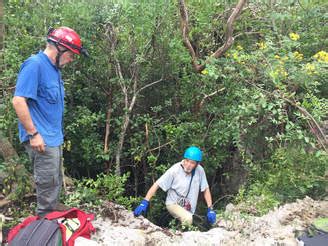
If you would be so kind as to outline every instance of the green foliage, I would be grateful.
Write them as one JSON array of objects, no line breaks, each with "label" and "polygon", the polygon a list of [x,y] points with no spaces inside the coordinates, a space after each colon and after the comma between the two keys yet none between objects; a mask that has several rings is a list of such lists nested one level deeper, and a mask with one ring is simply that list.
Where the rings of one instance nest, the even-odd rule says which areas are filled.
[{"label": "green foliage", "polygon": [[253,214],[259,216],[260,216],[266,213],[273,208],[281,204],[280,203],[279,201],[270,190],[263,188],[260,183],[255,183],[248,189],[247,194],[244,187],[241,188],[235,198],[235,201],[238,205],[238,209],[243,213],[249,214]]},{"label": "green foliage", "polygon": [[170,221],[169,225],[169,229],[173,231],[173,232],[182,231],[199,231],[199,228],[197,226],[191,225],[187,223],[182,223],[176,219],[174,219]]},{"label": "green foliage", "polygon": [[4,162],[0,162],[0,169],[4,175],[3,178],[2,183],[0,183],[1,191],[3,195],[14,201],[21,202],[21,198],[26,194],[32,193],[32,185],[31,181],[30,174],[24,167],[24,163],[27,163],[27,159],[23,157],[23,158],[12,159],[8,161]]},{"label": "green foliage", "polygon": [[253,167],[250,173],[250,179],[252,181],[248,189],[242,188],[239,192],[235,199],[242,211],[259,215],[263,214],[277,205],[294,201],[298,198],[302,198],[306,196],[310,196],[314,198],[320,198],[321,195],[325,194],[325,190],[328,186],[328,181],[325,176],[328,169],[328,157],[326,153],[319,151],[312,153],[308,153],[303,150],[298,148],[292,149],[287,149],[277,149],[269,161],[260,166]]},{"label": "green foliage", "polygon": [[[68,199],[69,204],[98,203],[100,198],[114,200],[129,206],[131,199],[125,195],[143,196],[149,186],[175,162],[181,160],[184,149],[190,145],[199,145],[204,151],[204,165],[213,193],[217,197],[228,186],[238,186],[239,177],[229,181],[236,170],[242,169],[246,172],[247,181],[237,197],[238,202],[245,202],[245,209],[252,207],[257,214],[262,214],[273,206],[308,195],[321,196],[324,192],[327,159],[317,138],[318,130],[313,127],[313,119],[320,124],[327,119],[328,104],[327,53],[327,3],[323,1],[281,1],[265,4],[261,1],[250,2],[234,25],[235,43],[221,58],[210,60],[201,74],[193,72],[190,56],[182,41],[177,1],[112,1],[98,0],[90,2],[85,0],[46,1],[5,1],[5,16],[6,32],[3,67],[0,79],[3,83],[4,96],[0,103],[0,129],[13,144],[18,146],[15,114],[11,106],[12,90],[20,64],[31,54],[44,47],[46,33],[49,26],[70,26],[78,32],[91,55],[90,59],[79,58],[72,64],[63,70],[66,94],[64,158],[66,170],[74,177],[88,177],[77,184],[77,189]],[[223,44],[229,10],[237,2],[233,1],[223,2],[190,0],[187,4],[189,16],[190,41],[202,63]],[[131,102],[133,92],[163,77],[163,81],[141,91],[132,110],[121,156],[121,173],[131,172],[131,176],[124,178],[100,175],[97,179],[89,179],[105,171],[113,171],[115,167],[115,157],[124,117],[128,111],[126,104]],[[155,198],[150,218],[154,218],[164,210],[164,194]],[[117,40],[115,50],[111,48],[108,25],[113,25]],[[103,151],[107,123],[109,151]],[[120,64],[122,79],[118,75],[117,60]],[[117,193],[111,188],[118,184]],[[305,109],[313,118],[304,114]],[[123,187],[130,187],[123,193]]]},{"label": "green foliage", "polygon": [[74,192],[66,196],[61,198],[66,205],[74,207],[81,206],[81,205],[87,207],[92,207],[100,205],[103,201],[101,199],[97,197],[97,190],[89,187],[85,186],[85,182],[87,182],[87,180],[83,180],[81,181],[76,183],[75,186]]},{"label": "green foliage", "polygon": [[73,193],[70,194],[66,197],[62,198],[67,205],[72,206],[81,206],[92,207],[101,205],[104,200],[108,200],[122,205],[131,210],[131,206],[136,200],[132,197],[125,197],[125,184],[130,174],[125,174],[121,177],[109,174],[102,173],[98,175],[96,179],[86,178],[81,181],[77,181],[76,187]]},{"label": "green foliage", "polygon": [[[97,129],[104,116],[100,113],[92,113],[88,108],[84,107],[76,107],[73,113],[71,113],[70,118],[66,121],[65,142],[64,148],[66,152],[66,157],[73,164],[68,167],[72,173],[82,167],[87,171],[84,173],[80,173],[86,176],[94,176],[96,171],[102,170],[102,165],[103,161],[108,159],[108,155],[104,155],[103,150],[102,144],[100,140],[101,136],[97,133]],[[83,163],[80,161],[83,160]]]},{"label": "green foliage", "polygon": [[317,197],[324,193],[326,186],[327,188],[328,180],[323,177],[328,167],[328,155],[320,151],[313,153],[307,153],[301,149],[296,148],[294,149],[278,149],[271,158],[271,161],[267,162],[268,168],[266,174],[266,179],[265,186],[269,187],[281,201],[292,201],[298,198],[308,195],[308,196]]}]

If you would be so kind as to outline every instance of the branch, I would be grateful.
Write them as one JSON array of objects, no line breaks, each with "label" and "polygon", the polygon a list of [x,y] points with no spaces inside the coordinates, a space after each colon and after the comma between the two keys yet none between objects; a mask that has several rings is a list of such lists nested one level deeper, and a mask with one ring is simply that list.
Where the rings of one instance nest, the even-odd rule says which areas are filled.
[{"label": "branch", "polygon": [[235,39],[239,37],[239,36],[246,35],[259,34],[263,34],[260,32],[243,32],[241,33],[240,33],[234,36],[233,39]]},{"label": "branch", "polygon": [[315,124],[314,125],[320,134],[322,138],[325,141],[322,141],[320,137],[316,134],[314,132],[314,134],[321,145],[328,154],[328,152],[326,147],[326,143],[328,143],[325,135],[323,131],[320,126],[310,113],[304,108],[300,106],[296,103],[287,98],[284,97],[280,95],[281,98],[288,102],[299,110],[303,115],[307,116],[310,120],[311,124]]},{"label": "branch", "polygon": [[179,0],[179,4],[181,25],[181,29],[183,37],[183,41],[191,56],[192,60],[192,64],[196,72],[200,72],[205,69],[206,64],[213,58],[218,58],[222,56],[232,45],[234,41],[233,32],[233,25],[235,21],[240,14],[247,0],[240,0],[234,9],[227,21],[227,27],[225,35],[226,39],[226,42],[212,54],[209,58],[205,60],[205,64],[198,64],[198,58],[193,47],[192,47],[191,43],[189,39],[189,28],[188,30],[189,21],[188,14],[184,0]]},{"label": "branch", "polygon": [[147,151],[148,153],[161,148],[172,143],[173,142],[175,141],[173,140],[170,141],[164,144],[154,148]]},{"label": "branch", "polygon": [[240,14],[242,9],[246,2],[246,0],[239,0],[238,4],[236,6],[231,15],[228,19],[227,23],[226,38],[226,43],[218,49],[215,53],[211,55],[211,57],[218,58],[224,54],[232,45],[234,41],[233,34],[233,25],[236,19]]},{"label": "branch", "polygon": [[[311,114],[304,108],[300,106],[295,102],[285,97],[278,93],[273,93],[261,88],[254,84],[246,81],[246,83],[247,83],[266,93],[267,94],[275,96],[275,95],[279,97],[289,103],[293,106],[297,108],[302,114],[308,118],[310,129],[311,130],[315,127],[318,132],[320,133],[321,137],[314,131],[314,135],[324,150],[328,153],[326,145],[328,142],[326,137],[323,131],[320,126]],[[323,142],[322,140],[323,138]]]},{"label": "branch", "polygon": [[119,79],[119,83],[124,95],[125,101],[125,106],[127,109],[128,105],[128,91],[126,86],[124,83],[124,79],[120,63],[115,54],[115,50],[117,45],[117,39],[116,32],[113,25],[110,22],[104,25],[105,31],[105,35],[108,41],[109,45],[109,50],[110,50],[114,60],[115,70],[115,72]]},{"label": "branch", "polygon": [[12,91],[17,87],[15,86],[9,86],[11,87],[6,87],[0,88],[0,90],[5,91]]},{"label": "branch", "polygon": [[189,31],[188,27],[189,23],[188,13],[186,8],[184,0],[179,0],[179,4],[181,19],[181,29],[183,37],[183,41],[189,52],[192,58],[192,64],[197,72],[199,72],[201,67],[198,63],[197,65],[197,57],[193,47],[192,46],[189,39]]},{"label": "branch", "polygon": [[222,91],[226,89],[224,88],[220,88],[222,89],[219,89],[209,94],[205,95],[199,104],[199,108],[203,108],[202,107],[206,99],[213,96]]},{"label": "branch", "polygon": [[163,76],[162,75],[161,79],[158,80],[144,86],[138,90],[137,90],[135,94],[137,95],[138,94],[143,90],[160,82],[163,80]]}]

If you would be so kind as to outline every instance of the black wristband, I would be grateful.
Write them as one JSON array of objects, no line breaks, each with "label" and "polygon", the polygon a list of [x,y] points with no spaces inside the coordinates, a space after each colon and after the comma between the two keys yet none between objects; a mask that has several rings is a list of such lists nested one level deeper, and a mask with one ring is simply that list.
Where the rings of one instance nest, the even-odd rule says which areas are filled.
[{"label": "black wristband", "polygon": [[36,132],[35,132],[32,134],[28,134],[28,138],[31,139],[37,135],[38,134],[39,134],[37,130]]}]

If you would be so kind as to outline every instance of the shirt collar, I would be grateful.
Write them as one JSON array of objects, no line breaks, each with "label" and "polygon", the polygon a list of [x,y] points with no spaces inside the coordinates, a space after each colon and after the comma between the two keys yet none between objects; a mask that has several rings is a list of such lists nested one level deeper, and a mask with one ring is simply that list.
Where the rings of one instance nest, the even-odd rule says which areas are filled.
[{"label": "shirt collar", "polygon": [[43,51],[39,51],[39,53],[38,53],[42,60],[47,63],[53,67],[58,71],[57,67],[53,64],[49,58]]}]

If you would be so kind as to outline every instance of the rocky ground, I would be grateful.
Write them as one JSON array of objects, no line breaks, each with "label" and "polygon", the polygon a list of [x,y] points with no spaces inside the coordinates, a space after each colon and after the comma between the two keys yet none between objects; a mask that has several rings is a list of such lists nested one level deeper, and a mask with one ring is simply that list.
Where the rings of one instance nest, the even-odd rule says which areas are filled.
[{"label": "rocky ground", "polygon": [[[165,245],[197,245],[258,246],[274,245],[285,246],[303,245],[296,238],[312,223],[315,218],[322,217],[328,217],[328,200],[320,201],[316,201],[308,197],[301,200],[282,206],[271,211],[267,214],[261,217],[252,216],[241,214],[239,208],[230,204],[226,208],[225,214],[219,216],[217,223],[209,230],[205,232],[195,231],[182,232],[164,229],[155,225],[142,216],[137,218],[134,217],[132,212],[127,210],[123,207],[110,202],[103,204],[103,209],[96,214],[99,214],[93,222],[96,232],[92,237],[94,244],[87,242],[80,246],[103,245]],[[7,234],[9,228],[3,228],[2,233]],[[8,204],[5,215],[6,215],[12,206]],[[4,220],[4,216],[0,216],[0,220]],[[0,243],[1,241],[1,232],[0,234]]]},{"label": "rocky ground", "polygon": [[240,213],[237,208],[232,205],[228,205],[223,219],[218,218],[217,224],[210,230],[206,232],[193,231],[185,232],[175,232],[163,229],[153,224],[143,217],[134,218],[133,214],[122,207],[108,202],[102,212],[103,216],[96,219],[93,223],[97,230],[92,239],[96,241],[100,245],[204,245],[257,245],[261,246],[270,245],[302,245],[296,238],[316,217],[328,217],[328,201],[315,201],[308,197],[295,203],[287,204],[278,208],[261,217],[249,216],[245,216]]}]

